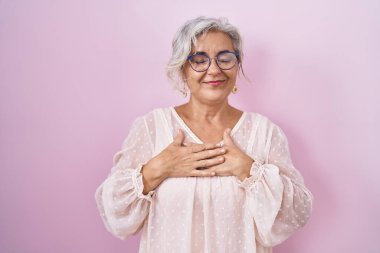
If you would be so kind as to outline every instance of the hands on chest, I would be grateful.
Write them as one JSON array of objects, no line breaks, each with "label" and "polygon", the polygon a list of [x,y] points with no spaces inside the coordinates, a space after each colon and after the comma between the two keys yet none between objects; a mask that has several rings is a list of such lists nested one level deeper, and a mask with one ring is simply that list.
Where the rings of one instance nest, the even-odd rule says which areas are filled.
[{"label": "hands on chest", "polygon": [[171,177],[201,177],[224,176],[235,176],[242,180],[249,176],[250,167],[254,161],[251,157],[244,153],[234,142],[230,134],[232,130],[226,129],[223,136],[223,144],[222,148],[219,144],[206,143],[202,144],[184,142],[184,132],[180,130],[172,143],[160,153],[149,161],[142,169],[144,184],[144,193],[154,189],[164,180]]}]

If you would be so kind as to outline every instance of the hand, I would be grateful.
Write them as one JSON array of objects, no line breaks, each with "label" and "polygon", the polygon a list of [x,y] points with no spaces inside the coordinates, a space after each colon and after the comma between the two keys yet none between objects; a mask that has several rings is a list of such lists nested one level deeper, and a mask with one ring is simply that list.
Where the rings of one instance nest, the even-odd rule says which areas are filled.
[{"label": "hand", "polygon": [[224,162],[223,154],[225,154],[225,149],[216,144],[197,144],[193,143],[189,144],[184,144],[184,133],[180,130],[172,143],[160,153],[145,164],[142,169],[144,188],[144,194],[154,189],[165,179],[171,177],[186,177],[190,176],[205,177],[214,176],[215,172],[204,168],[214,166]]},{"label": "hand", "polygon": [[225,159],[224,163],[216,165],[211,166],[207,169],[215,172],[217,176],[235,176],[239,178],[242,182],[245,178],[250,176],[250,169],[254,161],[251,157],[244,153],[234,142],[230,134],[231,130],[230,129],[226,129],[223,136],[224,146],[223,146],[227,151],[225,155],[223,155]]},{"label": "hand", "polygon": [[197,144],[193,143],[189,144],[184,144],[184,133],[180,129],[177,135],[171,144],[158,155],[150,161],[152,164],[157,163],[157,169],[159,166],[162,170],[161,173],[166,177],[175,177],[198,176],[212,176],[216,173],[209,171],[199,169],[219,164],[224,162],[224,158],[219,155],[225,154],[225,149],[216,144]]}]

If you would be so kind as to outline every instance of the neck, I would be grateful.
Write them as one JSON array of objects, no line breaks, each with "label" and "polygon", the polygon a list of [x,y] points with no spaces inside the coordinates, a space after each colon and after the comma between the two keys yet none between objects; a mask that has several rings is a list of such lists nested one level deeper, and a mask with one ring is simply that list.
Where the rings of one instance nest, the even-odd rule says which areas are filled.
[{"label": "neck", "polygon": [[209,104],[202,103],[190,97],[189,101],[185,106],[188,112],[191,116],[193,119],[204,120],[218,120],[222,118],[232,110],[232,108],[229,104],[227,99],[222,102]]}]

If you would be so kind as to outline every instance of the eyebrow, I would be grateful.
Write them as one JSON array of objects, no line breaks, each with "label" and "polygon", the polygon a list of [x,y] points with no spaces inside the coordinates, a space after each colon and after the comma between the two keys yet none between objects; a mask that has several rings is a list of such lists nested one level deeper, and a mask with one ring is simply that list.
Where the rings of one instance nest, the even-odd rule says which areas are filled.
[{"label": "eyebrow", "polygon": [[[203,51],[197,51],[194,53],[192,54],[203,55],[207,55],[207,53]],[[221,51],[220,51],[216,54],[218,55],[222,53],[229,52],[233,52],[229,50],[223,50]]]}]

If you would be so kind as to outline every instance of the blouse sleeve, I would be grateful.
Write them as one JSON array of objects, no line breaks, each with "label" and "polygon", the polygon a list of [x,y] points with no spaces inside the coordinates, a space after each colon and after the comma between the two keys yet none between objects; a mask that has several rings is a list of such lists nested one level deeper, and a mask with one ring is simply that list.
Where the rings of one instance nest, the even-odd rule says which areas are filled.
[{"label": "blouse sleeve", "polygon": [[267,159],[268,163],[261,161],[254,162],[251,169],[251,176],[247,178],[242,182],[238,181],[240,186],[246,190],[247,201],[253,216],[255,229],[256,239],[263,247],[272,247],[284,241],[296,230],[306,224],[311,214],[313,197],[310,191],[305,187],[303,178],[293,165],[291,158],[287,139],[281,128],[274,124],[268,157]]},{"label": "blouse sleeve", "polygon": [[136,233],[141,229],[148,214],[154,191],[149,192],[146,196],[143,193],[143,184],[141,171],[142,165],[148,161],[152,155],[152,144],[144,118],[139,118],[135,120],[127,137],[123,142],[122,149],[113,156],[113,166],[108,176],[96,190],[95,197],[97,206],[104,224],[108,231],[117,237],[124,240],[129,236]]}]

